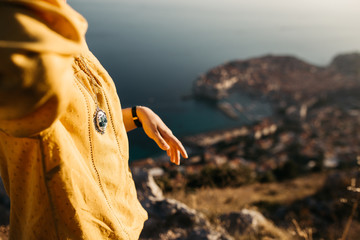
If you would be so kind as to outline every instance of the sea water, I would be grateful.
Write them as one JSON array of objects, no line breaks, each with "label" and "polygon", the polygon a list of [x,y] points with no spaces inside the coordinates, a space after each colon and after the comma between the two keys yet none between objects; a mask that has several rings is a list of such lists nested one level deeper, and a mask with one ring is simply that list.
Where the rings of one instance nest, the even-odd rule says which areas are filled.
[{"label": "sea water", "polygon": [[[90,48],[113,78],[123,107],[129,107],[135,105],[146,105],[153,109],[173,131],[175,135],[181,137],[207,131],[239,126],[271,114],[271,108],[268,102],[252,98],[245,94],[232,94],[230,101],[239,103],[248,108],[235,120],[228,118],[211,103],[199,101],[193,99],[183,100],[183,97],[190,95],[193,82],[198,76],[215,66],[234,59],[245,59],[269,54],[292,55],[317,65],[327,65],[335,54],[360,50],[360,33],[358,25],[360,21],[360,0],[254,0],[250,1],[232,0],[185,0],[179,1],[157,0],[68,0],[69,4],[85,16],[89,23],[87,39]],[[131,160],[153,156],[159,153],[156,146],[138,129],[129,134]]]}]

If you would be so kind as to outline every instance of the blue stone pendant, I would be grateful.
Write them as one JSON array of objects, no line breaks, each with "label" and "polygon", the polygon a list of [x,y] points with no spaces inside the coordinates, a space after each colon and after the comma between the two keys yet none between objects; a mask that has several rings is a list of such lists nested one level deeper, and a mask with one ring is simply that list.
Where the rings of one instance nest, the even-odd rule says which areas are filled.
[{"label": "blue stone pendant", "polygon": [[100,134],[104,134],[107,126],[108,121],[107,118],[106,113],[104,111],[97,107],[96,112],[94,114],[94,122],[95,128]]}]

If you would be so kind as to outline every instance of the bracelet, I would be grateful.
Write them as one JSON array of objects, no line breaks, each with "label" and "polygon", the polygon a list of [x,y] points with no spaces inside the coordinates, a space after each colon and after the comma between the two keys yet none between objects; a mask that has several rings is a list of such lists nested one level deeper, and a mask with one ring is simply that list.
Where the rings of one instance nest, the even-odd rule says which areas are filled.
[{"label": "bracelet", "polygon": [[142,123],[140,121],[138,115],[137,117],[137,113],[136,111],[137,107],[135,106],[133,106],[131,110],[132,110],[132,118],[135,124],[138,128],[141,128],[142,127]]}]

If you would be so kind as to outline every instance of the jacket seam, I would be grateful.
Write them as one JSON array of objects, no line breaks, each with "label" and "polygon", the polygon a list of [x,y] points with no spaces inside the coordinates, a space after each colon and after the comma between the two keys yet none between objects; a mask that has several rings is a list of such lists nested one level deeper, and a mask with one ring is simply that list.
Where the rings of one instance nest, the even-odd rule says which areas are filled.
[{"label": "jacket seam", "polygon": [[117,144],[118,150],[120,154],[123,159],[125,158],[125,156],[121,150],[117,135],[117,133],[114,126],[114,123],[110,109],[110,107],[108,101],[107,96],[103,93],[105,100],[109,113],[110,120],[111,122],[111,126],[113,130],[115,137],[116,142]]},{"label": "jacket seam", "polygon": [[[97,180],[98,180],[98,184],[102,192],[108,206],[111,212],[115,218],[117,220],[123,231],[126,235],[129,240],[130,238],[127,232],[122,224],[115,214],[113,209],[106,194],[103,186],[101,180],[99,171],[96,166],[93,154],[93,143],[91,139],[91,122],[90,115],[89,104],[86,97],[84,92],[81,88],[79,84],[76,81],[76,84],[78,88],[81,92],[85,100],[86,104],[87,113],[88,119],[88,135],[90,150],[90,155],[93,168],[96,174]],[[104,94],[105,98],[107,97]],[[78,81],[80,80],[75,79]]]}]

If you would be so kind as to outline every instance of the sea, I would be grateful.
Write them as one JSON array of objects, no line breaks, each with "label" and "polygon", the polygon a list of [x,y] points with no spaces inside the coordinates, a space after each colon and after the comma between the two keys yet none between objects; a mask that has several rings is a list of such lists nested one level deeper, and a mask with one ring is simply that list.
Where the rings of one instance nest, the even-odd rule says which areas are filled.
[{"label": "sea", "polygon": [[[86,37],[90,48],[113,78],[123,107],[138,105],[148,106],[155,111],[179,138],[199,133],[246,125],[272,114],[271,104],[264,99],[256,99],[246,94],[237,92],[231,95],[229,101],[240,103],[245,109],[236,120],[229,118],[216,108],[216,104],[191,98],[192,88],[195,79],[213,67],[237,59],[246,59],[270,54],[275,55],[290,55],[319,66],[324,66],[330,63],[333,57],[339,53],[360,52],[360,0],[250,0],[99,0],[68,0],[68,3],[87,19],[89,27]],[[130,161],[151,157],[162,156],[162,151],[139,129],[129,132]]]}]

